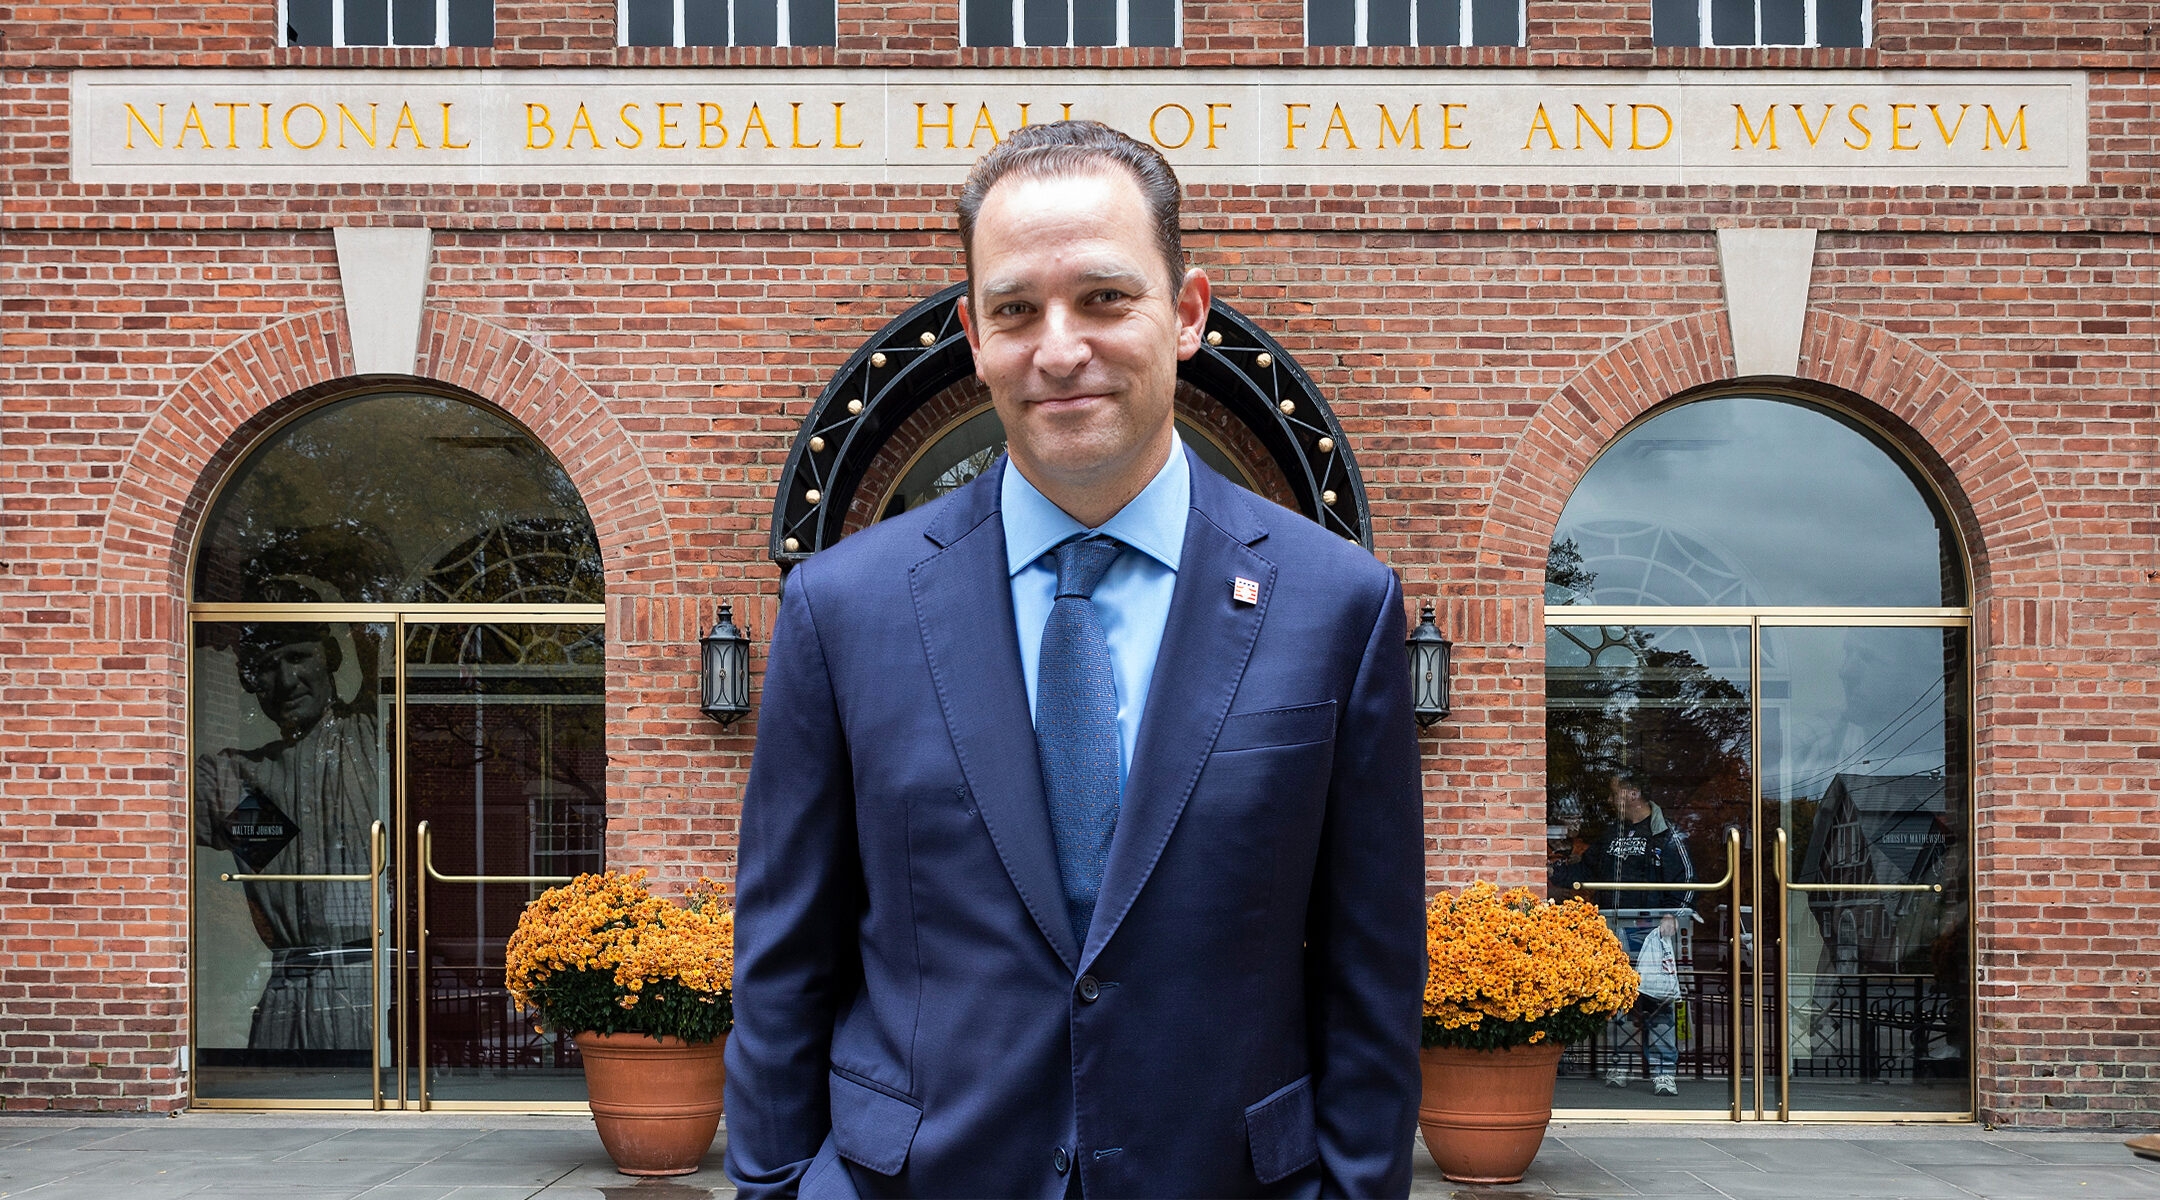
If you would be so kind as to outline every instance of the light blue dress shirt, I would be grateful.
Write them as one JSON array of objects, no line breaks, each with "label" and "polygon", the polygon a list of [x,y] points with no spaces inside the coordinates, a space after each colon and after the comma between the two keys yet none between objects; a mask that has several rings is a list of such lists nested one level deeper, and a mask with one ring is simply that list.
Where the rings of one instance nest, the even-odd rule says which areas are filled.
[{"label": "light blue dress shirt", "polygon": [[1091,595],[1107,637],[1117,697],[1122,779],[1132,763],[1147,696],[1172,599],[1190,507],[1191,473],[1181,442],[1174,442],[1168,461],[1144,490],[1096,530],[1089,530],[1042,495],[1008,460],[1001,487],[1001,510],[1016,627],[1027,695],[1033,719],[1042,631],[1055,602],[1056,570],[1048,551],[1075,535],[1100,532],[1128,546]]}]

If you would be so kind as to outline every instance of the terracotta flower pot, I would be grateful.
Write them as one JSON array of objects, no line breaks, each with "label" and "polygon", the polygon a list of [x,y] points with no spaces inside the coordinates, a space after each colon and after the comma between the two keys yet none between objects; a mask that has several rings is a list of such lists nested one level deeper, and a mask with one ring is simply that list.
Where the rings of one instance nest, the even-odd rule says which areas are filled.
[{"label": "terracotta flower pot", "polygon": [[634,1176],[680,1175],[696,1172],[713,1141],[722,1115],[725,1035],[710,1043],[690,1043],[674,1037],[656,1039],[642,1034],[601,1034],[582,1031],[574,1036],[584,1062],[590,1105],[601,1141],[621,1173]]},{"label": "terracotta flower pot", "polygon": [[1520,1180],[1537,1154],[1551,1116],[1557,1069],[1564,1047],[1558,1044],[1543,1043],[1494,1051],[1434,1047],[1421,1050],[1422,1095],[1418,1121],[1429,1152],[1448,1180],[1470,1183],[1511,1183]]}]

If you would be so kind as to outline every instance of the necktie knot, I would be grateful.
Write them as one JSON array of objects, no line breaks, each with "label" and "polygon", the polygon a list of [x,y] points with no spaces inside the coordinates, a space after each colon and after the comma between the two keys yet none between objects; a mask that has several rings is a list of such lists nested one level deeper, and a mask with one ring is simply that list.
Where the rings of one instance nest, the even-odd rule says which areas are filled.
[{"label": "necktie knot", "polygon": [[1059,600],[1070,597],[1090,598],[1111,565],[1125,549],[1123,543],[1108,537],[1098,535],[1066,542],[1054,548],[1057,574],[1056,595]]}]

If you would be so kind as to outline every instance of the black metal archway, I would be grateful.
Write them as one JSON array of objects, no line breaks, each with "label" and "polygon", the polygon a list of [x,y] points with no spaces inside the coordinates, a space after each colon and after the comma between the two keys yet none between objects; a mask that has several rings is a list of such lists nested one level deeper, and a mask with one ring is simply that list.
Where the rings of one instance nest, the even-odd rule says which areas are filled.
[{"label": "black metal archway", "polygon": [[[770,554],[785,567],[839,541],[854,494],[880,449],[911,415],[947,388],[975,373],[972,356],[956,311],[966,284],[955,284],[911,308],[859,348],[825,388],[796,435],[772,514]],[[1287,478],[1300,511],[1326,528],[1371,548],[1371,528],[1363,482],[1337,419],[1307,374],[1274,339],[1219,299],[1212,305],[1201,350],[1179,367],[1179,378],[1209,394],[1253,434]]]}]

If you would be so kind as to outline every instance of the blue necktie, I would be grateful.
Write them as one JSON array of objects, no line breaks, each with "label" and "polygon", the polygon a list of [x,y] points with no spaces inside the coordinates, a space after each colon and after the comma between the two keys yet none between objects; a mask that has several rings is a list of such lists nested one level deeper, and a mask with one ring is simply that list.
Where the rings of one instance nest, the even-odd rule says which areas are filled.
[{"label": "blue necktie", "polygon": [[1077,939],[1084,947],[1119,810],[1122,781],[1121,752],[1112,662],[1103,625],[1090,597],[1124,546],[1111,538],[1097,536],[1067,542],[1054,549],[1057,572],[1056,598],[1044,629],[1038,656],[1036,726],[1040,765],[1068,912]]}]

